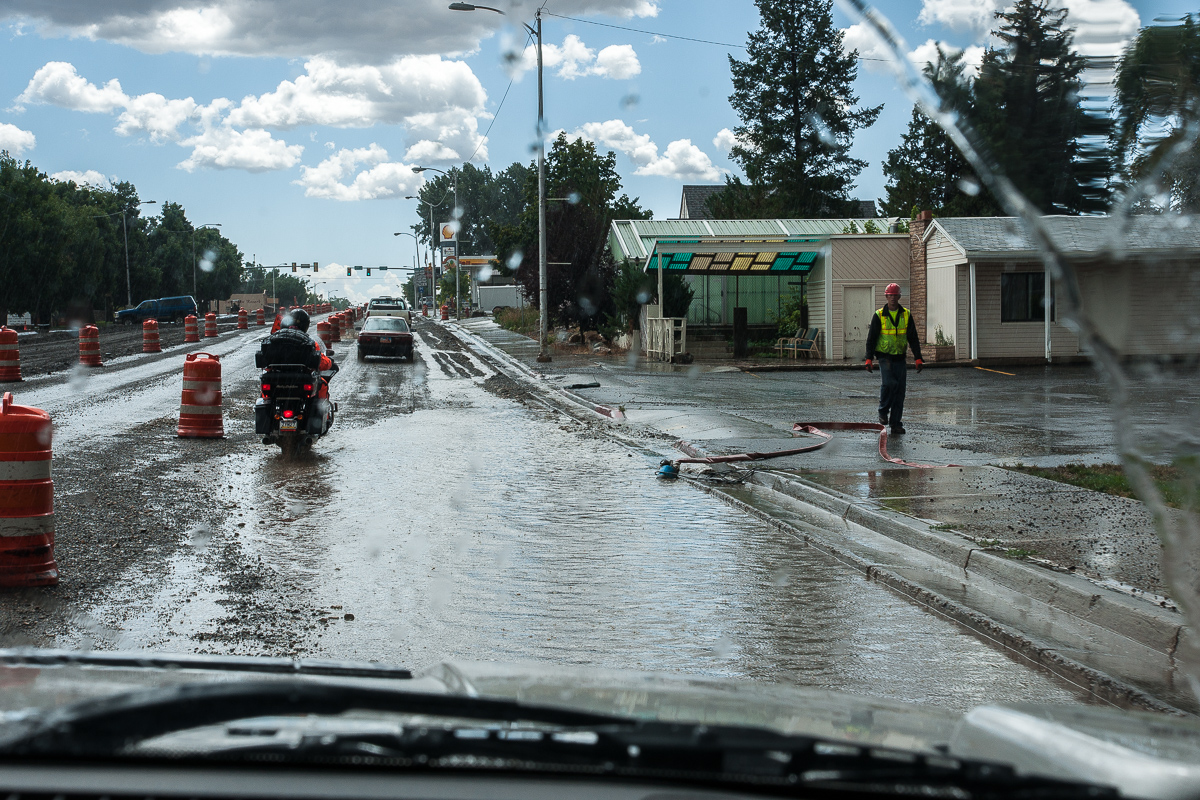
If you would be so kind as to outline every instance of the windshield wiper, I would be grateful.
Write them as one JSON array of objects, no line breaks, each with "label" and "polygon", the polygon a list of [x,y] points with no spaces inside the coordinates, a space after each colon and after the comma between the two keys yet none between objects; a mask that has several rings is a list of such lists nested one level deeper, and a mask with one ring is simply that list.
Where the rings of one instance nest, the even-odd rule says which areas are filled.
[{"label": "windshield wiper", "polygon": [[556,708],[531,706],[510,700],[477,698],[303,681],[241,681],[234,683],[200,683],[127,694],[79,703],[16,723],[0,733],[0,754],[100,756],[114,755],[139,742],[168,733],[253,717],[277,715],[334,715],[356,710],[432,715],[511,722],[526,721],[572,726],[625,722],[623,718]]},{"label": "windshield wiper", "polygon": [[[341,718],[338,732],[303,732],[299,739],[264,739],[257,725],[244,746],[182,748],[190,758],[243,763],[264,758],[273,763],[428,771],[485,771],[510,774],[563,774],[747,787],[790,793],[799,789],[957,797],[1116,797],[1116,791],[1090,785],[1017,775],[1009,766],[875,747],[829,742],[757,728],[650,721],[493,699],[294,681],[227,684],[195,684],[86,702],[14,725],[0,735],[0,756],[147,758],[135,745],[160,736],[223,723],[273,716],[336,715],[352,710],[380,711],[454,720],[454,724],[437,725],[426,720],[384,732],[365,724],[361,735],[352,731],[356,720]],[[536,723],[535,727],[463,726],[462,719],[493,723]],[[247,734],[228,728],[229,738]]]}]

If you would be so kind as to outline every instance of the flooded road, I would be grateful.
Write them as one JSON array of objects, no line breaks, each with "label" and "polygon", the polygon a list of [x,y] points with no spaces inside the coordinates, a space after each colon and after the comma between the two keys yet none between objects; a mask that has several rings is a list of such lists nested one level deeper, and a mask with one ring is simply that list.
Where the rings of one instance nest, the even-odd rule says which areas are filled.
[{"label": "flooded road", "polygon": [[[4,622],[4,644],[302,656],[387,662],[416,668],[445,659],[542,662],[748,678],[832,689],[962,709],[987,701],[1091,702],[1085,692],[690,486],[655,480],[657,461],[533,400],[436,326],[421,323],[415,363],[376,359],[358,362],[352,343],[335,346],[341,370],[333,385],[341,412],[330,436],[299,461],[285,461],[253,435],[250,409],[255,391],[251,336],[227,347],[225,440],[181,441],[172,435],[176,404],[145,399],[137,382],[125,387],[134,421],[114,424],[113,446],[139,455],[108,460],[110,477],[169,518],[152,545],[150,529],[109,522],[105,539],[117,549],[109,578],[72,544],[72,530],[59,527],[61,586],[7,595],[9,610],[37,609],[34,627]],[[55,485],[61,497],[87,495],[92,459],[67,461]],[[64,408],[61,430],[105,417],[103,408]],[[144,392],[170,396],[175,384],[155,374]]]}]

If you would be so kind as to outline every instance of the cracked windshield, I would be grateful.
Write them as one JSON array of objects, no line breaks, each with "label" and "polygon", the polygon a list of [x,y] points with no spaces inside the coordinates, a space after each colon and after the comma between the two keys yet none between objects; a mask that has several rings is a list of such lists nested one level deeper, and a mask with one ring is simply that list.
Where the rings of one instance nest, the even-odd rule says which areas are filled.
[{"label": "cracked windshield", "polygon": [[[181,753],[220,766],[254,753],[398,775],[557,776],[745,792],[1047,792],[1064,796],[1200,797],[1200,381],[1200,9],[1172,0],[694,0],[493,0],[494,6],[432,0],[335,5],[314,0],[115,0],[103,3],[0,0],[0,392],[0,790],[62,794],[53,772],[13,773],[35,755],[169,766]],[[135,791],[93,778],[96,793]]]}]

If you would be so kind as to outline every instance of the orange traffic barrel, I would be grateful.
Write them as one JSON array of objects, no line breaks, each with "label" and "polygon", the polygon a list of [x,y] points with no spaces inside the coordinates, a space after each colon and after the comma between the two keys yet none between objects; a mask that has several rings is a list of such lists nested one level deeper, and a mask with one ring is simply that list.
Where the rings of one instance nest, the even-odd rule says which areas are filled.
[{"label": "orange traffic barrel", "polygon": [[339,314],[332,314],[329,318],[331,337],[331,342],[341,342],[341,322]]},{"label": "orange traffic barrel", "polygon": [[12,382],[21,381],[19,348],[17,332],[5,326],[0,326],[0,382]]},{"label": "orange traffic barrel", "polygon": [[200,340],[198,333],[198,321],[196,316],[192,315],[188,315],[185,319],[185,343],[198,343]]},{"label": "orange traffic barrel", "polygon": [[216,314],[212,312],[208,312],[205,316],[205,320],[204,337],[209,338],[216,337],[218,334],[216,318]]},{"label": "orange traffic barrel", "polygon": [[41,409],[14,405],[12,393],[5,393],[0,400],[0,587],[21,587],[52,585],[58,583],[58,571],[54,556],[53,482],[51,478],[52,426],[48,413]]},{"label": "orange traffic barrel", "polygon": [[441,308],[441,314],[440,319],[444,321],[449,321],[449,306],[444,304]]},{"label": "orange traffic barrel", "polygon": [[256,312],[256,326],[265,326],[265,312],[263,308],[259,308]]},{"label": "orange traffic barrel", "polygon": [[159,327],[158,322],[154,319],[146,319],[143,324],[143,353],[156,353],[161,352],[161,347]]},{"label": "orange traffic barrel", "polygon": [[86,325],[79,330],[79,363],[86,366],[103,366],[99,349],[98,334],[98,328],[93,325]]},{"label": "orange traffic barrel", "polygon": [[343,339],[353,340],[356,334],[353,308],[343,313],[342,332]]},{"label": "orange traffic barrel", "polygon": [[221,366],[218,355],[203,353],[187,354],[184,367],[182,395],[177,433],[179,437],[192,438],[220,438],[224,436],[222,407],[221,380]]},{"label": "orange traffic barrel", "polygon": [[326,321],[321,321],[317,323],[317,328],[318,336],[325,345],[326,349],[330,349],[332,344],[332,335],[330,322]]},{"label": "orange traffic barrel", "polygon": [[248,312],[244,309],[239,309],[238,316],[237,329],[242,330],[248,330]]}]

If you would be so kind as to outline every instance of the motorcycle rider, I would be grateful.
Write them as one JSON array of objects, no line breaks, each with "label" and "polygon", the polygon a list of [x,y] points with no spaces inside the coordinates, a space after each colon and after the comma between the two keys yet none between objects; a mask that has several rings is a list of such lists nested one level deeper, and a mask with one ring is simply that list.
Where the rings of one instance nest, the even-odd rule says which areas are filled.
[{"label": "motorcycle rider", "polygon": [[320,357],[319,371],[321,382],[318,392],[318,399],[329,401],[329,381],[340,369],[329,355],[322,341],[318,338],[314,340],[308,334],[310,323],[310,316],[303,308],[296,308],[285,312],[280,319],[280,329],[289,329],[298,331],[306,336]]}]

